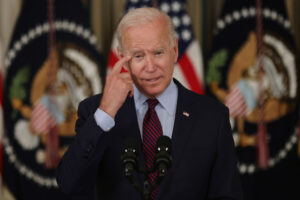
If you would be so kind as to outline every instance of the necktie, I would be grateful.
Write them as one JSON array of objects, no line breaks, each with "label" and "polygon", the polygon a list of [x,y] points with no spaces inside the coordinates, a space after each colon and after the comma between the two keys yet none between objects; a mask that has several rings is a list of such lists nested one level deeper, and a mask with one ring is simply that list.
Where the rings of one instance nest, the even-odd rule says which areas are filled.
[{"label": "necktie", "polygon": [[[152,169],[155,155],[155,148],[157,140],[162,134],[162,127],[154,107],[158,104],[158,99],[148,99],[147,102],[149,106],[147,113],[145,115],[143,123],[143,152],[145,157],[146,167],[147,171]],[[152,185],[155,180],[157,176],[157,172],[153,172],[148,174],[147,179],[148,180],[150,185]],[[155,198],[157,191],[157,187],[151,194],[151,199],[155,199]]]}]

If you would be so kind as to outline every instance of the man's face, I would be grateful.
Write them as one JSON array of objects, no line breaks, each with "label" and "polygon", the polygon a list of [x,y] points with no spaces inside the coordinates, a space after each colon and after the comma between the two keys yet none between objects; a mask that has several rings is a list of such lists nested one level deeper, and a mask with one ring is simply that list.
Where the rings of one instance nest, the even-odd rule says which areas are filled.
[{"label": "man's face", "polygon": [[149,98],[154,97],[158,97],[168,86],[172,78],[174,68],[174,64],[177,60],[178,54],[178,50],[177,39],[172,47],[167,27],[167,25],[163,19],[158,19],[153,22],[141,26],[128,28],[124,32],[122,41],[123,51],[120,56],[130,55],[132,58],[129,62],[129,71],[134,82],[137,87],[143,94]]}]

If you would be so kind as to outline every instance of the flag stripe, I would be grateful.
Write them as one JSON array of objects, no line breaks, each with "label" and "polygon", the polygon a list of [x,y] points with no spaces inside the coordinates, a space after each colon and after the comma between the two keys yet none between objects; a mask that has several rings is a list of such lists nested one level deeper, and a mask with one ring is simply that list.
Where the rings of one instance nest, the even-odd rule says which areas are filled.
[{"label": "flag stripe", "polygon": [[203,94],[204,92],[201,86],[200,82],[197,77],[194,69],[187,55],[185,54],[183,54],[178,63],[181,68],[183,73],[186,78],[187,81],[189,85],[191,90],[195,91],[195,92]]},{"label": "flag stripe", "polygon": [[109,57],[109,63],[108,61],[109,65],[108,64],[109,68],[112,68],[118,60],[118,58],[114,51],[112,50],[110,50]]},{"label": "flag stripe", "polygon": [[50,129],[56,125],[56,121],[55,119],[44,106],[39,100],[35,105],[31,115],[30,122],[32,128],[35,132],[40,133],[47,133]]}]

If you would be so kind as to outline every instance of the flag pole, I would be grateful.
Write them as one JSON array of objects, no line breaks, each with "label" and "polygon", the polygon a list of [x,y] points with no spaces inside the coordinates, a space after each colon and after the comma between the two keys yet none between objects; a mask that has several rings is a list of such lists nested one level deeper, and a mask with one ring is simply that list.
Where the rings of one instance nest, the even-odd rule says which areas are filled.
[{"label": "flag pole", "polygon": [[257,52],[258,68],[259,90],[259,97],[258,101],[259,111],[258,113],[259,117],[257,139],[257,155],[258,167],[262,169],[267,169],[268,167],[269,153],[267,137],[267,129],[264,120],[264,105],[265,101],[263,85],[263,77],[262,54],[262,46],[263,40],[262,42],[263,29],[262,8],[262,0],[256,0],[256,25],[257,47]]},{"label": "flag pole", "polygon": [[[56,51],[55,30],[54,22],[55,20],[54,5],[55,7],[55,0],[48,0],[48,20],[49,24],[48,45],[48,54],[49,64],[47,81],[48,85],[48,91],[49,93],[53,93],[54,88],[54,84],[56,80],[58,66],[58,62],[57,60],[58,56]],[[47,137],[46,144],[46,157],[45,164],[46,168],[54,168],[58,165],[59,159],[59,145],[58,130],[58,126],[57,125],[49,129]]]}]

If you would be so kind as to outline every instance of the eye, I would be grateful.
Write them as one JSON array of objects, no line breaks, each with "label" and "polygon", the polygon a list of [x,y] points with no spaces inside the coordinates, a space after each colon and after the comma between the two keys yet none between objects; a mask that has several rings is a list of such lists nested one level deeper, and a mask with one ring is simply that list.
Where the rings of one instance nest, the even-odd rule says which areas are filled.
[{"label": "eye", "polygon": [[160,55],[164,52],[160,51],[157,51],[156,50],[155,55]]},{"label": "eye", "polygon": [[134,54],[134,59],[137,60],[141,60],[144,56],[144,54],[142,53],[138,53]]}]

